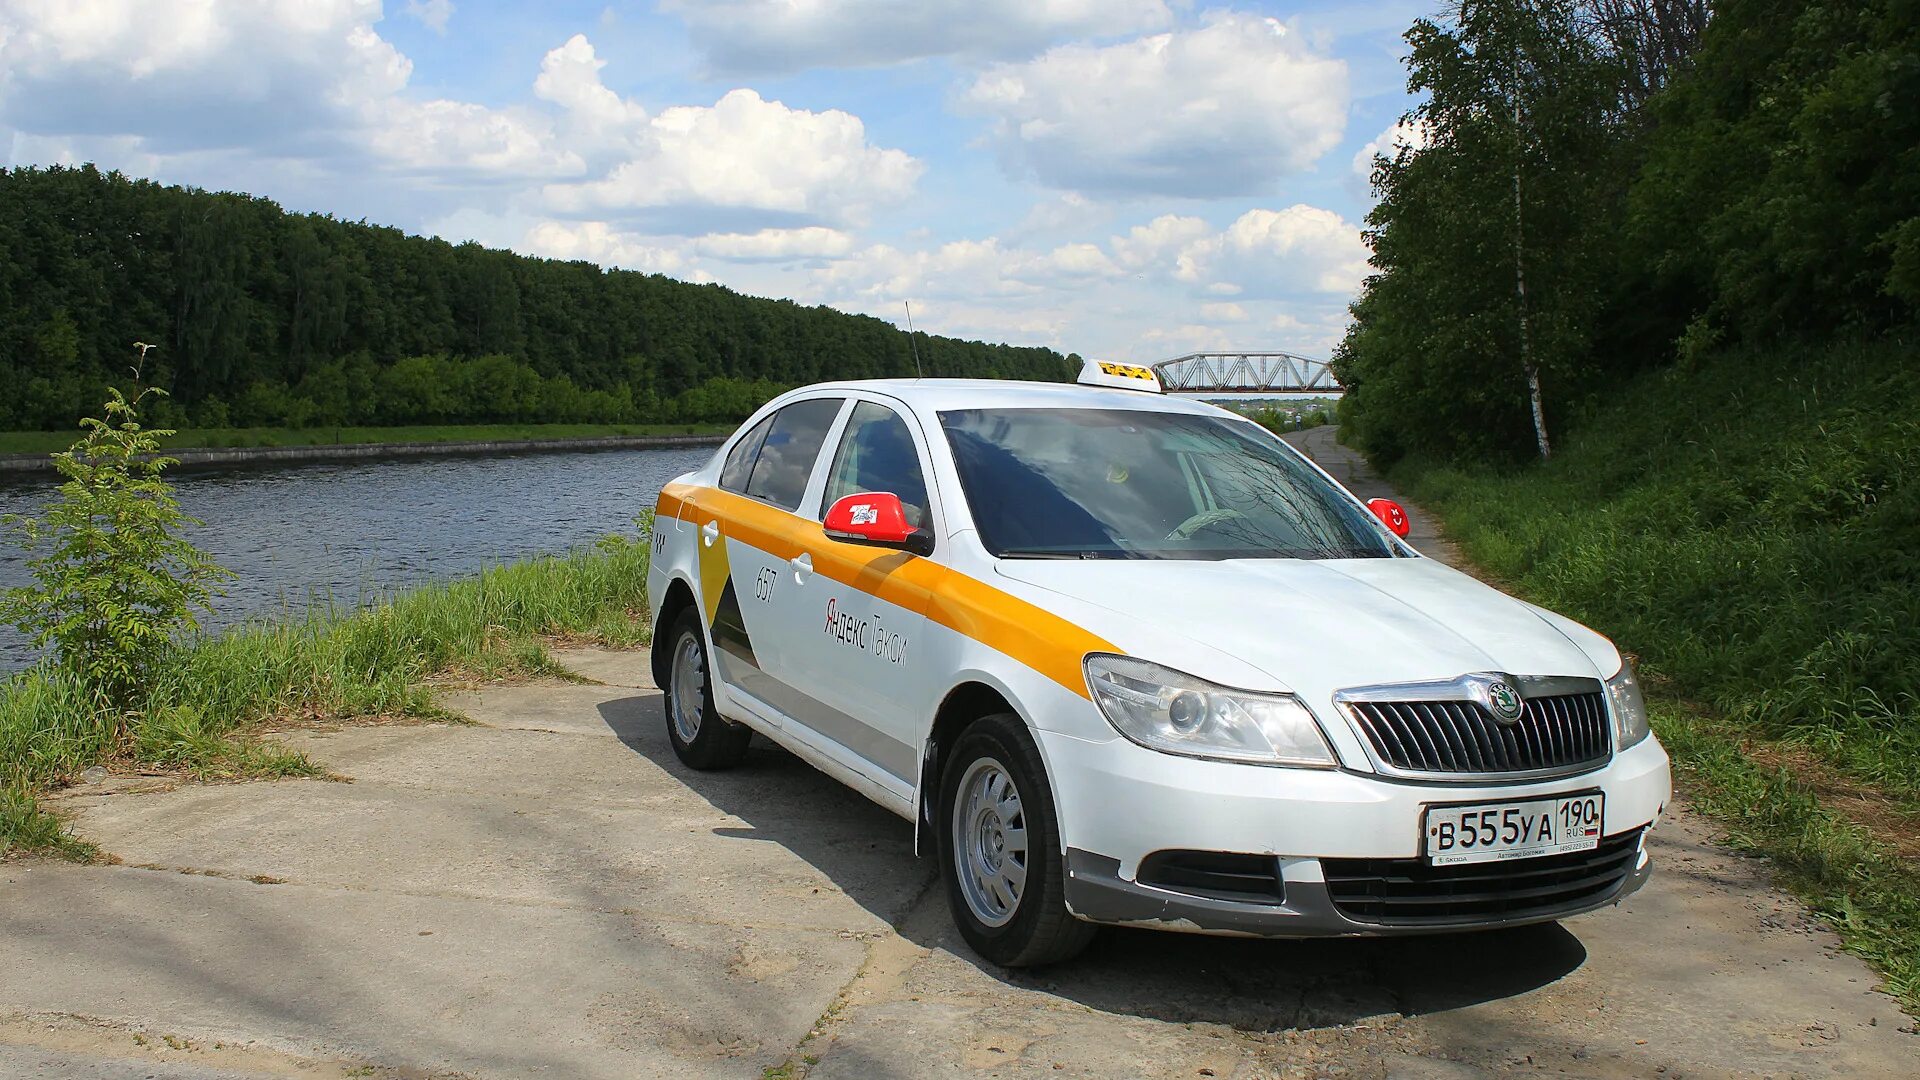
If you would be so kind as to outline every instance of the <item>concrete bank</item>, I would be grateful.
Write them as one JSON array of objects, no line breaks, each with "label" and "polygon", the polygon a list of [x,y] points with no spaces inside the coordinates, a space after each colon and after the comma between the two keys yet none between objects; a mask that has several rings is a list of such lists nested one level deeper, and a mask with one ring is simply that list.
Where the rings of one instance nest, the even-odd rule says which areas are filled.
[{"label": "concrete bank", "polygon": [[[168,455],[189,466],[240,464],[278,464],[330,460],[452,455],[489,455],[629,449],[671,449],[720,445],[726,435],[666,435],[658,436],[616,436],[556,439],[346,444],[275,447],[185,448],[168,451]],[[9,454],[0,456],[0,473],[52,472],[50,454]]]}]

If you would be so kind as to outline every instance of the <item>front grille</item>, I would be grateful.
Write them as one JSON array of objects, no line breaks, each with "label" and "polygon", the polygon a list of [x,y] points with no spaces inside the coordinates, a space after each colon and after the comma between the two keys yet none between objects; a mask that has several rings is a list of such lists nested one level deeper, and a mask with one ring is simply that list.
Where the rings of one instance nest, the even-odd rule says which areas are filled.
[{"label": "front grille", "polygon": [[1382,925],[1439,925],[1480,923],[1568,912],[1601,901],[1617,892],[1635,866],[1642,830],[1638,829],[1603,841],[1595,850],[1504,862],[1432,866],[1419,859],[1321,859],[1330,896],[1338,911],[1354,921]]},{"label": "front grille", "polygon": [[1527,698],[1520,719],[1512,725],[1499,724],[1478,702],[1463,700],[1429,701],[1353,701],[1348,705],[1377,756],[1396,770],[1428,774],[1490,774],[1574,771],[1605,760],[1609,749],[1609,723],[1602,696],[1598,691]]},{"label": "front grille", "polygon": [[1285,901],[1284,885],[1280,877],[1278,860],[1275,856],[1202,851],[1172,850],[1153,853],[1143,860],[1137,878],[1143,884],[1192,895],[1245,903],[1278,904]]}]

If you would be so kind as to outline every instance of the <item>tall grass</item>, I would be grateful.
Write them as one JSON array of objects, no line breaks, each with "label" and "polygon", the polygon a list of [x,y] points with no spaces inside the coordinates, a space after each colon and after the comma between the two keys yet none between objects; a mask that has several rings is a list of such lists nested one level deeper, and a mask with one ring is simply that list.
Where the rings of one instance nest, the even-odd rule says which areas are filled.
[{"label": "tall grass", "polygon": [[372,715],[432,716],[438,711],[421,680],[449,672],[484,678],[554,669],[537,637],[557,634],[624,646],[645,640],[644,591],[649,546],[639,539],[605,540],[597,550],[501,566],[473,577],[404,592],[364,609],[317,611],[290,621],[255,624],[187,643],[144,692],[139,708],[124,716],[102,710],[85,687],[48,665],[0,682],[0,847],[74,851],[71,839],[34,808],[34,794],[72,781],[90,765],[118,761],[182,768],[201,774],[286,774],[312,770],[300,758],[235,736],[264,720],[279,717],[338,718]]},{"label": "tall grass", "polygon": [[1537,600],[1604,629],[1677,690],[1760,734],[1800,744],[1851,775],[1904,798],[1920,798],[1920,366],[1904,341],[1783,354],[1739,353],[1699,369],[1671,371],[1637,381],[1566,437],[1551,464],[1516,473],[1411,466],[1395,473],[1413,497],[1434,508],[1476,563]]},{"label": "tall grass", "polygon": [[[1775,856],[1795,886],[1846,933],[1851,946],[1879,962],[1910,1009],[1920,997],[1920,870],[1816,798],[1815,790],[1838,779],[1885,811],[1877,829],[1920,827],[1920,370],[1906,341],[1888,340],[1786,351],[1743,351],[1640,378],[1577,422],[1547,464],[1513,472],[1407,463],[1393,475],[1411,497],[1438,512],[1471,561],[1527,598],[1575,617],[1614,637],[1665,694],[1662,731],[1700,801],[1745,845]],[[1814,759],[1820,778],[1757,764],[1755,751],[1770,747],[1778,760]]]}]

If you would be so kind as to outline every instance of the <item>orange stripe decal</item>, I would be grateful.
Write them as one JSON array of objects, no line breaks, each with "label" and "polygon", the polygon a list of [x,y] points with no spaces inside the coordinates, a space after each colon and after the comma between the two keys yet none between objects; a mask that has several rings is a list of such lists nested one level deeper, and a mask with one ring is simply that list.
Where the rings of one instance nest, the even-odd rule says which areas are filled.
[{"label": "orange stripe decal", "polygon": [[935,622],[1014,659],[1080,696],[1087,696],[1082,664],[1086,652],[1119,652],[1114,645],[1050,611],[938,563],[903,552],[840,542],[827,537],[819,523],[724,490],[670,484],[661,494],[657,514],[682,516],[685,504],[693,504],[685,519],[696,528],[719,517],[725,534],[782,559],[792,559],[805,551],[813,553],[815,573],[900,607],[922,613]]}]

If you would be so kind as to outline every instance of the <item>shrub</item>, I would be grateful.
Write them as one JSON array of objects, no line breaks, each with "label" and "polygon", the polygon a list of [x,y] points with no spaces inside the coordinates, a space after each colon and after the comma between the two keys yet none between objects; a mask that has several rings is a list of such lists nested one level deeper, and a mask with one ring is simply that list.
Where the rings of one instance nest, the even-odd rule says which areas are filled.
[{"label": "shrub", "polygon": [[17,627],[41,647],[52,647],[57,663],[110,705],[127,705],[183,634],[198,628],[197,611],[208,610],[226,573],[180,534],[184,525],[200,523],[181,511],[162,475],[175,461],[158,455],[160,439],[173,431],[143,428],[138,418],[141,403],[165,392],[147,387],[129,399],[119,389],[109,389],[103,417],[82,420],[83,436],[68,450],[53,456],[56,467],[65,478],[55,500],[38,519],[9,515],[0,522],[13,528],[28,551],[46,550],[27,563],[35,582],[0,594],[0,619]]}]

